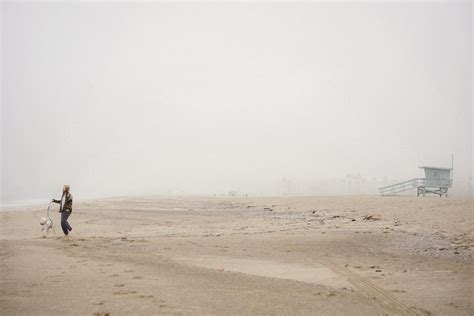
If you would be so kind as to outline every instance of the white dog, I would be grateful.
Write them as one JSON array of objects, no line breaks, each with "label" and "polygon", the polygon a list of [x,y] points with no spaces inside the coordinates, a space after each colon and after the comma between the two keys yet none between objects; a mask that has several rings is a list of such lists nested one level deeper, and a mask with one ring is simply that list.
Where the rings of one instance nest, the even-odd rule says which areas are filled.
[{"label": "white dog", "polygon": [[53,221],[49,218],[44,218],[44,217],[40,219],[40,221],[41,229],[43,233],[43,237],[44,239],[51,229],[56,235],[53,225]]}]

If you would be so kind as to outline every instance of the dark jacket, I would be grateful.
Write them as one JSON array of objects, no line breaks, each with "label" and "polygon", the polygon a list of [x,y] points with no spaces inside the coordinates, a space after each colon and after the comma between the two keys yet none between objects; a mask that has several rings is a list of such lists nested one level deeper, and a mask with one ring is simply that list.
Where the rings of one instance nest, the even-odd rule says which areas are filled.
[{"label": "dark jacket", "polygon": [[[56,203],[60,204],[60,208],[59,212],[61,213],[65,211],[72,212],[72,206],[73,198],[72,194],[68,192],[67,194],[63,194],[62,198],[59,200],[53,199],[53,202]],[[64,197],[64,200],[65,198],[64,205],[61,205],[61,201]]]}]

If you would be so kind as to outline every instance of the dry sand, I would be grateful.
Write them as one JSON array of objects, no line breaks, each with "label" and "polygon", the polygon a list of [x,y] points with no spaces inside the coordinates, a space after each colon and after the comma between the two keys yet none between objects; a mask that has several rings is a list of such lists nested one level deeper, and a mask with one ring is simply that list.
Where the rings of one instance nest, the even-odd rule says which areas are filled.
[{"label": "dry sand", "polygon": [[67,314],[278,314],[425,315],[473,315],[473,212],[473,199],[354,196],[349,197],[233,198],[207,197],[166,197],[118,198],[76,202],[70,220],[73,230],[70,236],[62,236],[57,212],[53,213],[56,233],[42,239],[38,217],[44,217],[46,206],[0,211],[0,314],[5,315],[28,314],[32,315]]}]

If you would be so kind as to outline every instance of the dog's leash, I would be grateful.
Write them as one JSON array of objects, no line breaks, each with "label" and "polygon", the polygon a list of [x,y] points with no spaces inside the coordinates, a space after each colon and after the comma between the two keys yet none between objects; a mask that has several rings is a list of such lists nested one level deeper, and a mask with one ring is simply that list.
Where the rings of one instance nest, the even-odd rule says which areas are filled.
[{"label": "dog's leash", "polygon": [[[49,213],[50,207],[53,202],[51,202],[48,204],[47,213],[47,218],[53,222],[53,220],[51,218]],[[36,211],[32,213],[39,219],[41,219],[41,215],[40,217],[37,213],[40,211]]]},{"label": "dog's leash", "polygon": [[49,213],[50,207],[53,202],[51,201],[48,206],[47,211],[47,216],[50,221],[51,219],[52,224],[53,222],[53,221],[50,217]]}]

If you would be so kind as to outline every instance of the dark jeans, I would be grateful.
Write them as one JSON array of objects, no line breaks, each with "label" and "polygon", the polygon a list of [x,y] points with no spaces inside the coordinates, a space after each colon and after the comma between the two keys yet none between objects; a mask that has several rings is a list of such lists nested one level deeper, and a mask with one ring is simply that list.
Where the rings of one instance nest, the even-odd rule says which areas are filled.
[{"label": "dark jeans", "polygon": [[67,221],[71,213],[67,211],[65,211],[61,213],[61,226],[63,231],[65,235],[68,235],[69,231],[73,230],[72,229],[72,228]]}]

